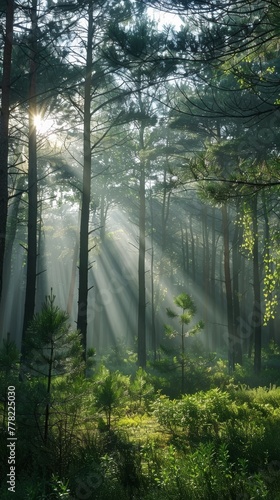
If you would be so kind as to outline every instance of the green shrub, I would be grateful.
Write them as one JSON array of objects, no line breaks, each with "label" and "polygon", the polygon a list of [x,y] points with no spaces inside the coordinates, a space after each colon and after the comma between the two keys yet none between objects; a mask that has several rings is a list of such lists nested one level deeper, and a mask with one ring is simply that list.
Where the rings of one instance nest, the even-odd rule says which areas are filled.
[{"label": "green shrub", "polygon": [[229,394],[218,389],[213,389],[206,392],[200,392],[194,395],[185,395],[179,400],[171,400],[166,397],[162,396],[153,404],[154,413],[161,425],[174,434],[183,433],[187,437],[190,442],[197,441],[198,438],[213,437],[217,436],[222,432],[223,426],[230,418],[235,418],[237,413],[235,405],[231,400]]},{"label": "green shrub", "polygon": [[261,474],[250,475],[247,460],[239,460],[235,463],[231,462],[229,453],[225,444],[215,447],[213,443],[199,444],[195,451],[186,455],[180,453],[172,446],[159,451],[154,448],[146,449],[147,468],[150,480],[150,492],[142,497],[149,500],[162,498],[167,499],[210,500],[223,500],[227,498],[250,498],[267,499],[268,489]]},{"label": "green shrub", "polygon": [[102,365],[94,379],[94,405],[97,409],[105,414],[107,430],[111,430],[111,424],[113,412],[116,410],[123,410],[128,394],[129,382],[130,380],[128,376],[123,375],[119,372],[112,373]]},{"label": "green shrub", "polygon": [[143,368],[139,367],[134,377],[129,386],[129,392],[130,400],[134,403],[131,405],[133,409],[139,411],[146,406],[154,397],[155,390],[153,385],[151,382],[151,378]]}]

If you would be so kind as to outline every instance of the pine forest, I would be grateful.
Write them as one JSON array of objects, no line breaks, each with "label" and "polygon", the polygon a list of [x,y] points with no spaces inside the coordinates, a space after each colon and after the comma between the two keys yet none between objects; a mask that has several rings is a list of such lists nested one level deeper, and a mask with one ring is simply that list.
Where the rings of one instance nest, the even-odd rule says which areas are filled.
[{"label": "pine forest", "polygon": [[0,0],[0,479],[0,500],[231,500],[280,499],[280,97],[280,3],[276,0]]}]

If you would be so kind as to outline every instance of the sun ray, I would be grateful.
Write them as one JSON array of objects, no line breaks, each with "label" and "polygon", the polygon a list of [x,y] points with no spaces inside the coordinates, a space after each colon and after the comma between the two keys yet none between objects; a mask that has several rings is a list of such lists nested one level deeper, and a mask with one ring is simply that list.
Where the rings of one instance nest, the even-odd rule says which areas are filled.
[{"label": "sun ray", "polygon": [[37,131],[37,133],[41,135],[48,134],[53,130],[55,123],[54,119],[50,118],[46,118],[40,114],[39,114],[35,116],[34,115],[33,121]]}]

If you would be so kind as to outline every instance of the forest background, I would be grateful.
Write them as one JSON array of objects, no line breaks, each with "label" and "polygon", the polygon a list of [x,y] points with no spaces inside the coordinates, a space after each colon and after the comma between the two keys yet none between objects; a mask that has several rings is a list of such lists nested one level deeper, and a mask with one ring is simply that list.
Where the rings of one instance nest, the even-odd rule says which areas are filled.
[{"label": "forest background", "polygon": [[233,6],[217,2],[163,3],[148,8],[142,3],[107,4],[103,3],[48,2],[15,4],[3,1],[1,18],[4,43],[2,49],[1,182],[1,334],[4,339],[8,331],[19,348],[28,324],[53,288],[58,305],[67,312],[82,334],[84,348],[93,347],[99,351],[121,339],[129,345],[137,344],[139,365],[146,366],[147,351],[156,353],[162,339],[165,311],[174,296],[184,291],[193,296],[206,327],[200,337],[210,350],[228,349],[231,366],[242,360],[242,353],[255,352],[255,371],[260,371],[260,349],[271,340],[277,340],[277,323],[279,270],[278,183],[278,131],[279,121],[278,70],[278,5],[274,2],[251,2],[249,7],[241,2]]},{"label": "forest background", "polygon": [[[102,364],[105,358],[114,371],[124,365],[139,367],[138,374],[144,385],[149,383],[140,369],[165,370],[171,378],[179,368],[173,384],[163,378],[151,385],[173,397],[202,389],[213,390],[212,374],[220,387],[232,383],[231,375],[251,384],[279,384],[279,312],[278,293],[280,274],[279,247],[279,71],[280,5],[274,0],[228,2],[160,0],[154,2],[108,1],[1,0],[0,5],[1,53],[0,197],[0,323],[3,392],[20,367],[22,382],[46,363],[45,350],[56,344],[43,371],[47,390],[38,422],[33,422],[48,453],[52,420],[49,400],[53,376],[79,372],[78,366],[91,375],[95,360],[102,363],[96,379],[117,398],[118,383]],[[167,417],[167,408],[159,402],[153,415],[175,435],[180,424]],[[114,403],[108,408],[98,392],[99,409],[106,413],[106,429],[110,428]],[[64,465],[58,461],[53,467],[62,479]],[[7,412],[3,395],[3,427]],[[195,362],[188,359],[188,353],[195,353]],[[51,328],[59,317],[57,332]],[[47,485],[51,475],[45,469]],[[68,338],[66,320],[72,333]],[[208,424],[201,424],[204,433]]]}]

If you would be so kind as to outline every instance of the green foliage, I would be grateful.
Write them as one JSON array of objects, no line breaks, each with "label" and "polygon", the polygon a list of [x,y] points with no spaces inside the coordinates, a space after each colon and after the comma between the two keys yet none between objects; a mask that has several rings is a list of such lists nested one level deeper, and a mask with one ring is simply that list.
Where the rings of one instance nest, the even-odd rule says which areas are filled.
[{"label": "green foliage", "polygon": [[278,303],[278,292],[280,281],[280,256],[279,239],[280,235],[278,230],[272,230],[270,237],[270,242],[267,242],[264,255],[264,282],[263,289],[265,305],[264,321],[264,325],[267,325],[270,319],[275,319]]},{"label": "green foliage", "polygon": [[129,389],[129,394],[132,400],[135,402],[134,407],[135,410],[140,411],[144,403],[150,401],[153,396],[154,392],[154,387],[151,381],[151,377],[149,377],[146,371],[141,367],[139,367],[136,373],[134,378],[130,384]]},{"label": "green foliage", "polygon": [[9,339],[9,336],[7,339],[3,339],[3,344],[0,350],[0,378],[4,377],[6,379],[9,377],[14,377],[18,375],[20,358],[20,354],[14,342]]},{"label": "green foliage", "polygon": [[[211,499],[238,498],[267,498],[268,489],[261,475],[257,473],[252,475],[249,470],[248,461],[240,459],[235,463],[231,463],[229,452],[226,445],[216,446],[212,443],[201,443],[194,452],[188,453],[187,457],[173,446],[168,447],[163,451],[150,446],[146,453],[151,481],[150,489],[151,493],[144,497],[148,499],[165,498],[169,499],[178,498],[199,499],[203,500],[207,498]],[[158,489],[158,497],[152,488],[155,484]]]},{"label": "green foliage", "polygon": [[117,372],[113,373],[108,370],[102,364],[95,378],[94,403],[96,408],[105,413],[107,429],[110,430],[111,426],[112,413],[117,407],[121,409],[121,403],[127,394],[129,378]]},{"label": "green foliage", "polygon": [[183,332],[183,325],[188,325],[193,318],[196,312],[196,307],[191,297],[187,293],[182,293],[174,298],[174,303],[182,309],[182,313],[178,314],[174,311],[169,308],[166,309],[167,314],[171,319],[178,318],[179,322],[182,326],[181,332],[177,332],[173,327],[169,325],[165,325],[165,331],[166,335],[172,338],[173,336],[180,335],[186,337],[194,334],[203,329],[204,325],[202,321],[199,321],[192,329],[187,332]]},{"label": "green foliage", "polygon": [[65,483],[56,476],[54,474],[51,481],[52,490],[53,488],[53,493],[49,494],[51,495],[49,496],[55,500],[66,500],[70,499],[70,490],[68,487],[68,481],[65,482]]},{"label": "green foliage", "polygon": [[[16,391],[16,412],[17,434],[21,447],[17,460],[17,466],[29,472],[29,468],[38,475],[49,476],[51,472],[62,474],[68,467],[73,458],[78,440],[76,428],[81,425],[82,418],[80,405],[87,391],[87,383],[83,377],[84,369],[80,337],[79,333],[71,331],[66,314],[54,305],[55,297],[51,294],[45,301],[41,312],[36,315],[28,328],[25,346],[24,363],[25,376],[22,383],[17,382]],[[71,381],[71,392],[69,392],[69,385]]]},{"label": "green foliage", "polygon": [[174,311],[169,308],[166,308],[166,312],[168,317],[171,318],[177,318],[178,316],[178,314],[174,312]]},{"label": "green foliage", "polygon": [[106,365],[107,368],[113,371],[120,370],[124,373],[133,373],[136,369],[137,354],[133,350],[132,348],[129,348],[125,342],[121,340],[118,340],[115,346],[109,350],[109,352],[105,354],[102,358],[101,362]]},{"label": "green foliage", "polygon": [[279,407],[280,393],[278,388],[267,389],[259,388],[254,390],[245,388],[238,389],[231,387],[228,392],[215,389],[205,392],[200,392],[194,395],[185,395],[179,400],[172,400],[163,395],[153,404],[154,414],[160,423],[171,435],[173,441],[178,449],[194,450],[203,443],[211,443],[215,446],[227,446],[228,459],[231,464],[247,463],[246,469],[251,473],[255,473],[261,478],[260,471],[266,468],[266,464],[275,463],[280,445],[276,429],[279,425],[280,417]]},{"label": "green foliage", "polygon": [[[220,360],[208,373],[210,384],[215,380],[224,381],[226,390],[215,388],[184,395],[177,399],[154,393],[151,374],[139,368],[134,376],[129,377],[119,372],[112,372],[102,365],[91,380],[76,376],[72,378],[70,394],[67,375],[63,375],[53,383],[51,398],[50,438],[46,447],[42,438],[45,404],[49,397],[43,380],[33,377],[24,380],[18,393],[17,442],[18,488],[22,494],[14,498],[43,500],[50,499],[75,498],[82,492],[90,498],[128,500],[133,497],[147,500],[167,498],[210,499],[239,498],[277,498],[280,482],[278,457],[280,446],[279,428],[280,422],[280,391],[278,387],[250,389],[246,386],[234,384],[232,379],[226,378],[226,364]],[[102,428],[95,417],[97,408],[101,418],[105,414],[106,420]],[[200,354],[198,350],[190,367],[197,367]],[[5,485],[0,490],[1,499],[7,499]],[[4,460],[1,466],[1,475],[5,478]],[[275,348],[271,347],[270,352],[275,353]],[[119,431],[125,427],[127,432]]]},{"label": "green foliage", "polygon": [[[263,322],[265,327],[271,319],[275,320],[278,303],[278,290],[280,282],[280,261],[279,238],[279,230],[270,223],[270,236],[269,241],[266,241],[263,252],[264,275],[263,284],[263,293],[265,308]],[[242,207],[242,211],[238,223],[242,227],[243,239],[241,248],[249,258],[252,258],[253,252],[254,242],[257,235],[254,235],[253,228],[252,208],[247,202],[243,202]]]},{"label": "green foliage", "polygon": [[[165,333],[166,336],[171,339],[176,337],[178,334],[178,332],[170,325],[166,325],[168,324],[164,325]],[[172,317],[169,315],[168,313],[169,317]],[[172,316],[175,317],[177,316]]]},{"label": "green foliage", "polygon": [[67,313],[63,311],[54,305],[55,297],[51,292],[51,296],[47,296],[40,312],[35,315],[27,330],[25,345],[25,351],[26,353],[24,361],[32,374],[46,377],[49,381],[50,377],[57,376],[67,372],[68,376],[82,373],[84,369],[84,365],[82,361],[82,356],[81,337],[78,331],[71,331]]},{"label": "green foliage", "polygon": [[[40,339],[57,342],[52,359],[57,360],[51,386],[45,383],[49,373],[38,365],[51,362],[47,343],[42,350],[34,326],[45,328],[38,315],[32,326],[32,354],[40,370],[27,374],[23,381],[15,381],[17,397],[17,467],[18,471],[16,500],[73,499],[82,492],[90,498],[125,500],[132,498],[147,500],[167,498],[209,499],[240,498],[277,498],[280,482],[278,461],[280,445],[280,387],[267,387],[250,388],[241,382],[251,377],[251,365],[245,357],[244,367],[237,366],[233,375],[229,377],[226,362],[205,354],[197,339],[190,337],[184,366],[190,393],[172,399],[162,393],[172,391],[179,396],[180,378],[178,356],[175,351],[162,350],[161,359],[157,364],[149,364],[147,370],[131,368],[130,376],[102,364],[92,377],[86,379],[72,361],[80,358],[79,337],[68,329],[65,315],[59,313],[53,322],[49,320],[51,313],[58,313],[57,309],[48,301],[49,310],[44,312],[50,336],[38,329]],[[6,344],[4,353],[4,373],[14,377],[18,369],[18,354],[15,347]],[[265,367],[272,360],[278,360],[279,346],[272,344],[263,353]],[[1,478],[6,476],[6,457],[2,457],[0,464]],[[179,320],[185,334],[186,318],[176,314],[172,319]],[[6,485],[0,486],[1,499],[8,499]],[[48,426],[48,440],[45,440],[46,413],[49,407]],[[0,444],[5,446],[5,436],[0,435]],[[132,363],[122,363],[125,371]],[[70,341],[64,348],[64,336]],[[197,323],[191,330],[202,327]]]},{"label": "green foliage", "polygon": [[131,498],[133,493],[140,489],[142,478],[141,459],[137,446],[130,442],[126,434],[119,432],[113,432],[107,441],[107,449],[111,452],[104,454],[101,458],[101,468],[103,472],[104,481],[99,493],[98,498],[103,499],[103,495],[107,498],[117,498],[118,493],[121,494],[121,498]]},{"label": "green foliage", "polygon": [[195,315],[196,311],[196,307],[192,299],[189,295],[185,293],[182,293],[180,294],[174,298],[174,302],[177,306],[185,311],[186,310],[188,311],[192,318]]},{"label": "green foliage", "polygon": [[[226,387],[231,381],[228,371],[227,362],[220,359],[216,360],[216,354],[207,352],[197,337],[191,337],[188,342],[188,350],[185,356],[185,374],[187,382],[187,391],[191,394],[201,390],[208,390],[214,387]],[[181,374],[180,370],[181,366],[180,360],[177,349],[172,349],[162,345],[158,355],[158,359],[149,363],[149,372],[152,376],[151,380],[156,390],[172,398],[177,398],[181,393]]]},{"label": "green foliage", "polygon": [[254,242],[253,226],[252,211],[251,207],[245,201],[242,206],[242,212],[238,221],[238,224],[242,227],[243,231],[243,241],[241,247],[249,257],[252,257]]},{"label": "green foliage", "polygon": [[223,423],[231,417],[236,415],[236,410],[231,403],[229,394],[222,392],[217,389],[213,389],[206,392],[202,392],[192,395],[185,395],[179,400],[171,400],[165,396],[161,396],[154,404],[154,408],[155,414],[159,420],[160,424],[165,426],[172,434],[176,435],[182,433],[187,437],[190,442],[195,442],[199,439],[203,438],[218,436]]},{"label": "green foliage", "polygon": [[8,338],[3,340],[3,344],[0,350],[0,415],[2,412],[1,424],[2,422],[4,427],[7,420],[8,414],[7,388],[11,385],[18,386],[19,365],[20,359],[20,354],[14,342],[9,340],[9,336]]}]

